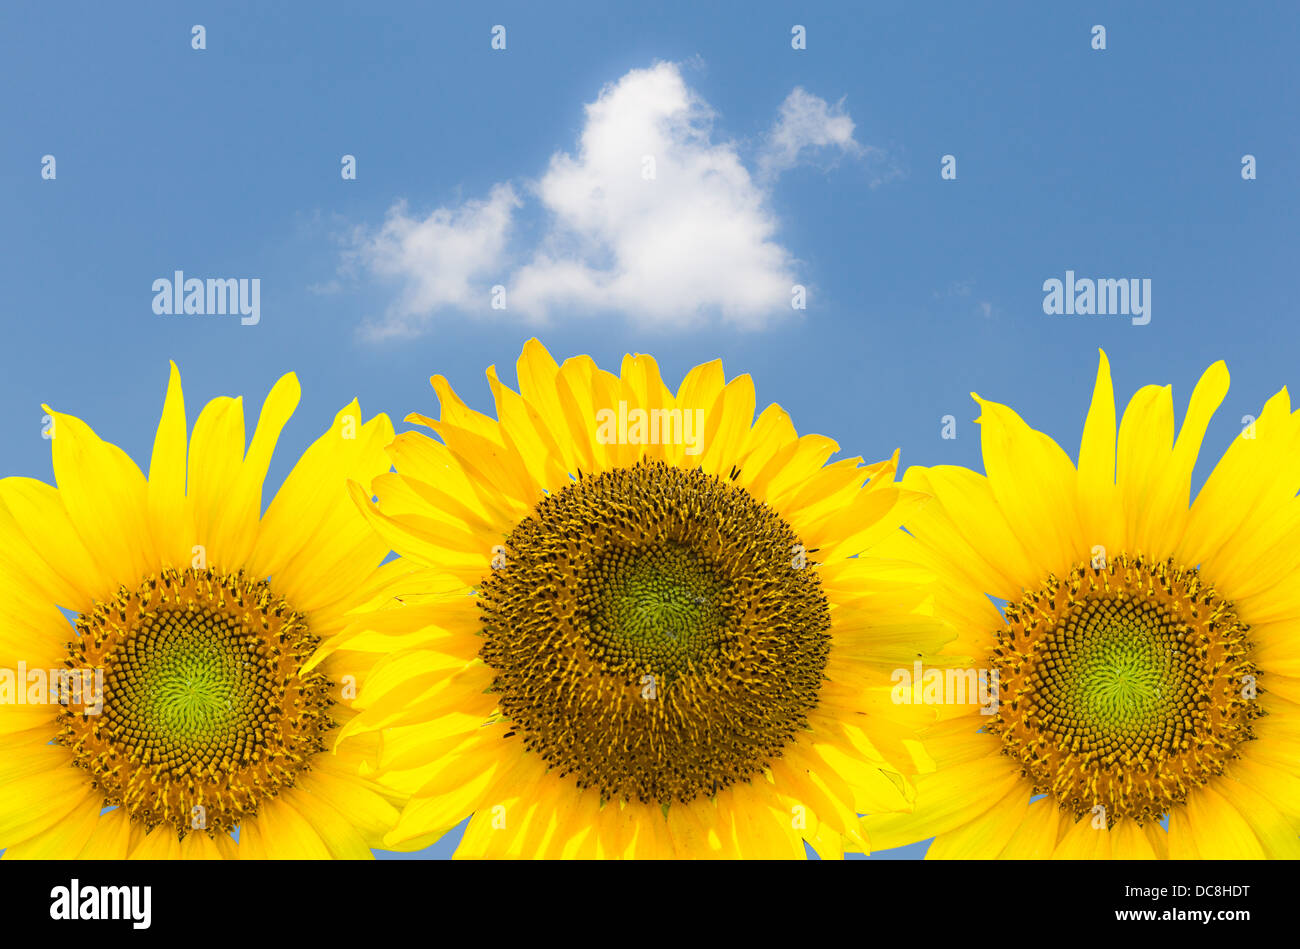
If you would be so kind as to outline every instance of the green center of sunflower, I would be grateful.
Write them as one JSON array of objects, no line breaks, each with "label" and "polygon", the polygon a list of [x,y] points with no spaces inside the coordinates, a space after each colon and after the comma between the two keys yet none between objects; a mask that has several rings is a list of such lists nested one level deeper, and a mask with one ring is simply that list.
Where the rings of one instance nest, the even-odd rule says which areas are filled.
[{"label": "green center of sunflower", "polygon": [[303,621],[265,582],[203,570],[166,570],[82,615],[65,663],[72,669],[103,668],[102,702],[85,701],[62,711],[60,742],[74,751],[74,764],[89,771],[107,806],[121,806],[149,829],[166,822],[182,837],[189,831],[227,832],[255,813],[261,801],[294,784],[311,756],[324,749],[324,733],[334,725],[329,711],[332,683],[321,671],[301,672],[318,644]]},{"label": "green center of sunflower", "polygon": [[149,749],[151,760],[185,769],[217,754],[237,756],[245,745],[256,745],[256,728],[275,707],[275,691],[271,671],[258,657],[259,638],[229,616],[213,611],[165,610],[142,618],[133,637],[134,647],[119,652],[109,683],[115,700],[104,709],[108,720],[134,732],[138,746]]},{"label": "green center of sunflower", "polygon": [[688,547],[668,540],[659,545],[639,550],[614,549],[605,553],[594,565],[595,569],[582,580],[584,598],[591,604],[590,629],[593,652],[609,663],[631,662],[664,670],[665,679],[686,673],[719,654],[725,632],[725,614],[721,608],[726,582],[711,562]]},{"label": "green center of sunflower", "polygon": [[1087,600],[1068,618],[1063,639],[1054,643],[1047,653],[1056,661],[1041,678],[1045,700],[1068,713],[1093,747],[1109,751],[1160,741],[1168,727],[1180,729],[1184,708],[1194,707],[1199,676],[1171,615],[1157,604],[1127,600]]},{"label": "green center of sunflower", "polygon": [[669,804],[707,795],[761,772],[803,728],[817,701],[829,650],[829,609],[812,561],[795,556],[800,541],[781,517],[742,489],[705,473],[655,462],[584,477],[542,500],[508,537],[504,564],[486,577],[479,590],[483,622],[482,660],[492,669],[501,709],[529,749],[584,787],[597,787],[605,798]]},{"label": "green center of sunflower", "polygon": [[1187,793],[1218,775],[1253,735],[1251,721],[1262,712],[1256,699],[1258,672],[1252,661],[1247,627],[1238,620],[1232,603],[1218,596],[1197,572],[1166,561],[1154,563],[1121,555],[1099,570],[1085,564],[1074,568],[1064,583],[1050,576],[1043,586],[1009,607],[993,660],[999,674],[1001,702],[987,729],[1002,738],[1004,752],[1019,759],[1038,793],[1053,793],[1061,807],[1077,817],[1103,808],[1108,825],[1127,816],[1142,822],[1157,820],[1186,801]]}]

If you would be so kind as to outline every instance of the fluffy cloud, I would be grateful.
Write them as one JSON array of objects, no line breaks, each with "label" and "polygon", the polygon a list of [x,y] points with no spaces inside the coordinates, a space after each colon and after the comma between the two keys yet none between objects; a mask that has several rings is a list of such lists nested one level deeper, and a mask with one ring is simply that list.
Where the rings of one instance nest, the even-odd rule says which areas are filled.
[{"label": "fluffy cloud", "polygon": [[[794,256],[777,241],[778,224],[769,202],[773,178],[800,162],[808,150],[832,148],[843,154],[861,155],[848,114],[797,87],[786,99],[750,173],[735,142],[713,140],[713,112],[685,82],[677,65],[667,63],[629,72],[586,106],[586,121],[574,154],[557,153],[543,174],[525,187],[526,202],[511,184],[497,184],[487,199],[436,210],[426,218],[412,217],[403,203],[391,209],[381,229],[362,232],[352,253],[367,272],[397,283],[399,295],[382,319],[366,328],[376,338],[417,334],[446,312],[488,313],[492,285],[506,287],[506,316],[540,324],[565,316],[613,310],[641,323],[670,328],[686,327],[714,317],[741,328],[759,328],[791,312],[791,287],[798,281]],[[542,214],[542,235],[525,248],[512,239],[517,212],[535,204]]]},{"label": "fluffy cloud", "polygon": [[485,201],[470,201],[453,210],[439,208],[422,220],[409,217],[405,203],[393,206],[379,232],[362,237],[352,255],[375,276],[396,281],[402,289],[382,321],[366,326],[366,334],[375,339],[414,335],[439,309],[472,309],[482,305],[486,296],[482,286],[495,284],[493,277],[506,249],[513,212],[521,203],[510,185],[496,185]]}]

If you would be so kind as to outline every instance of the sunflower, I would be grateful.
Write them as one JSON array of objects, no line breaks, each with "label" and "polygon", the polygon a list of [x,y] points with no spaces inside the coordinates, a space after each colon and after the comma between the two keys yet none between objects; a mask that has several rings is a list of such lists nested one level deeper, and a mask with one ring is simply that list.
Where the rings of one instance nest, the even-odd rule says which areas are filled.
[{"label": "sunflower", "polygon": [[174,363],[147,478],[121,449],[99,438],[82,420],[46,408],[57,488],[27,477],[0,480],[0,721],[0,844],[8,858],[97,858],[368,857],[398,816],[399,796],[363,776],[377,742],[362,735],[330,746],[354,712],[347,706],[369,673],[375,654],[324,648],[353,611],[389,601],[391,584],[408,585],[411,567],[398,561],[379,567],[388,552],[347,497],[348,479],[369,478],[389,467],[383,450],[393,433],[386,416],[363,421],[356,401],[339,412],[332,427],[304,453],[263,516],[262,489],[277,438],[299,402],[299,384],[290,373],[273,386],[247,449],[241,399],[216,398],[200,414],[189,442],[180,377]]},{"label": "sunflower", "polygon": [[754,420],[755,391],[747,375],[725,382],[720,361],[693,368],[673,395],[649,355],[626,356],[616,377],[582,355],[560,365],[533,339],[517,361],[518,393],[487,371],[497,418],[468,409],[440,375],[431,379],[441,404],[441,418],[409,417],[438,435],[400,434],[389,449],[397,471],[352,490],[394,551],[444,576],[438,596],[406,599],[404,608],[380,614],[367,632],[369,648],[391,636],[393,654],[377,668],[353,729],[383,732],[378,776],[412,797],[386,843],[401,850],[426,846],[470,816],[458,857],[805,857],[805,840],[824,856],[867,847],[858,815],[907,807],[909,789],[901,773],[917,768],[913,731],[890,701],[889,670],[941,645],[949,633],[919,610],[924,599],[917,569],[856,556],[897,528],[906,510],[923,500],[894,482],[897,457],[865,467],[858,458],[826,463],[839,446],[821,435],[797,436],[786,412],[771,405]]},{"label": "sunflower", "polygon": [[955,707],[924,734],[932,765],[918,779],[914,813],[870,818],[866,823],[878,845],[892,846],[935,837],[927,856],[947,858],[1227,858],[1300,857],[1300,584],[1300,428],[1283,389],[1235,439],[1191,502],[1191,480],[1207,425],[1227,393],[1229,378],[1222,361],[1208,368],[1195,388],[1176,440],[1171,387],[1145,386],[1134,395],[1117,427],[1109,364],[1103,351],[1076,465],[1048,436],[1032,429],[1010,408],[978,397],[985,477],[959,467],[911,468],[902,483],[935,497],[890,545],[892,554],[932,569],[938,586],[936,610],[959,634],[946,650],[996,674],[999,698],[994,715]]}]

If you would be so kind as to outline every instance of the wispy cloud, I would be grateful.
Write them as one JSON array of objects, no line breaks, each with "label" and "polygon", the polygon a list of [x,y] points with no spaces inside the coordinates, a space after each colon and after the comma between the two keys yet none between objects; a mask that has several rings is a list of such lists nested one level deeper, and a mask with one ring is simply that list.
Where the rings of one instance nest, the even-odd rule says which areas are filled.
[{"label": "wispy cloud", "polygon": [[[958,300],[963,301],[963,307],[969,303],[973,295],[974,287],[974,282],[968,279],[954,282],[945,289],[932,291],[932,299],[941,303],[945,301]],[[976,300],[973,312],[986,319],[992,319],[998,315],[1000,311],[996,305],[990,300]]]},{"label": "wispy cloud", "polygon": [[808,157],[809,152],[861,157],[867,149],[854,138],[854,123],[843,107],[842,101],[832,106],[822,99],[805,91],[802,87],[796,87],[781,105],[778,118],[768,135],[765,147],[759,157],[758,172],[760,179],[769,180],[776,175],[792,168]]}]

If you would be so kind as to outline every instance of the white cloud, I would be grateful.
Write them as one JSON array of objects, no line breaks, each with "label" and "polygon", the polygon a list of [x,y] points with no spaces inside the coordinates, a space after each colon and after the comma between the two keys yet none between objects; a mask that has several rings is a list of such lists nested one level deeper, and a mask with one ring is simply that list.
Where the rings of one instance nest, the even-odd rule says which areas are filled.
[{"label": "white cloud", "polygon": [[688,327],[712,316],[742,328],[759,328],[790,313],[791,287],[799,281],[795,257],[777,241],[778,224],[769,194],[776,175],[798,163],[809,149],[832,146],[844,154],[861,155],[848,114],[799,88],[789,94],[750,174],[735,142],[713,140],[713,110],[686,84],[677,65],[665,63],[627,73],[586,106],[586,121],[574,154],[556,153],[541,177],[524,190],[544,213],[543,235],[527,247],[511,246],[514,216],[524,202],[511,184],[497,184],[487,199],[439,209],[422,219],[410,215],[404,203],[392,208],[378,233],[361,232],[352,255],[370,274],[398,282],[399,296],[381,320],[368,326],[370,336],[416,335],[444,312],[489,313],[490,287],[506,286],[506,316],[536,323],[574,314],[613,309],[640,323],[670,328]]},{"label": "white cloud", "polygon": [[371,338],[414,335],[439,308],[467,309],[482,305],[485,299],[483,287],[497,283],[504,274],[496,273],[506,246],[513,210],[521,204],[511,186],[498,184],[485,201],[468,201],[452,211],[441,207],[422,220],[410,217],[404,201],[391,208],[380,231],[363,239],[353,252],[358,262],[378,277],[396,280],[401,284],[401,292],[381,322],[367,324],[363,332]]},{"label": "white cloud", "polygon": [[824,100],[807,92],[801,87],[796,87],[782,104],[777,121],[769,133],[766,146],[759,160],[759,176],[766,179],[796,166],[806,151],[831,147],[849,156],[861,156],[864,152],[863,146],[854,139],[854,123],[843,107],[842,101],[832,107]]},{"label": "white cloud", "polygon": [[576,156],[557,154],[537,186],[538,198],[553,217],[553,230],[514,280],[514,298],[527,313],[550,313],[562,306],[608,307],[660,325],[685,325],[696,320],[700,310],[717,309],[726,321],[757,327],[789,306],[791,286],[797,282],[790,253],[775,241],[777,222],[765,198],[742,162],[734,144],[712,142],[712,112],[685,84],[677,67],[665,64],[632,72],[602,91],[596,102],[587,106],[587,119]]}]

